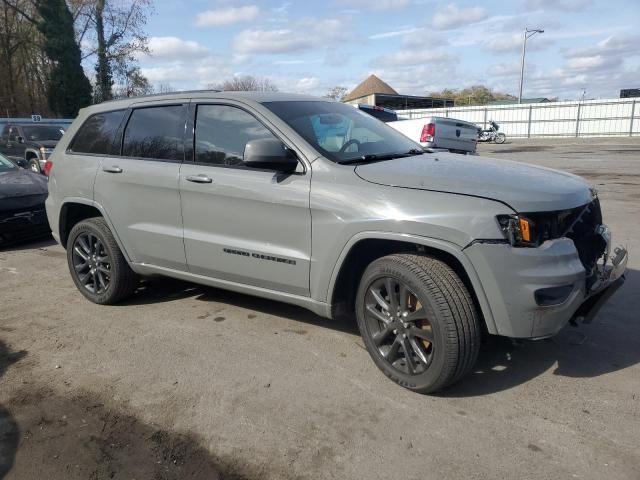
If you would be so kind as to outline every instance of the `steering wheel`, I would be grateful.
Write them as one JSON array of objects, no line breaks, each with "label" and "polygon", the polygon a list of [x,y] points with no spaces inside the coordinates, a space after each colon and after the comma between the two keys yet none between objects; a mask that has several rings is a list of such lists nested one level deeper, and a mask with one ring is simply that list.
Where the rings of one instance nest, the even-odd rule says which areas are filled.
[{"label": "steering wheel", "polygon": [[358,152],[361,144],[358,140],[354,139],[350,139],[342,146],[339,152],[340,153],[344,153],[348,147],[354,144],[357,144],[358,148]]}]

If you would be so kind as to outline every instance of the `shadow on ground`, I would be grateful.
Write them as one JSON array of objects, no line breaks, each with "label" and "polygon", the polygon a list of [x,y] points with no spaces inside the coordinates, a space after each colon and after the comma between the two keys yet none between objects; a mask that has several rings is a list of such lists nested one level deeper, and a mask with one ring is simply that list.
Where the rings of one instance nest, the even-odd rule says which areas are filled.
[{"label": "shadow on ground", "polygon": [[577,378],[591,378],[621,370],[640,363],[640,322],[638,316],[640,309],[640,298],[637,294],[640,289],[640,271],[629,269],[627,273],[625,283],[599,312],[591,324],[574,327],[568,325],[556,336],[547,340],[515,343],[505,337],[493,337],[483,347],[476,367],[472,373],[444,392],[441,396],[454,397],[467,397],[489,394],[509,389],[526,382],[552,368],[555,375]]},{"label": "shadow on ground", "polygon": [[57,245],[57,243],[50,234],[46,235],[42,235],[36,238],[25,239],[13,241],[10,243],[0,243],[0,252],[18,251],[25,250],[31,250],[41,248],[45,248]]},{"label": "shadow on ground", "polygon": [[262,314],[277,316],[297,322],[328,328],[355,335],[359,335],[355,321],[346,321],[330,320],[319,316],[301,307],[289,304],[226,290],[204,286],[183,281],[164,277],[154,277],[143,281],[134,296],[119,304],[122,306],[151,304],[174,301],[187,298],[193,298],[206,302],[215,302],[258,312]]},{"label": "shadow on ground", "polygon": [[[198,480],[243,479],[257,479],[269,474],[279,478],[289,478],[287,472],[268,472],[248,467],[233,458],[212,455],[194,435],[168,431],[142,421],[130,414],[123,412],[123,408],[109,404],[93,394],[75,392],[60,396],[47,387],[38,386],[26,372],[22,385],[12,391],[12,395],[0,408],[0,480],[11,471],[11,479],[89,479],[130,478],[162,480],[181,480],[186,478]],[[23,358],[27,352],[10,353],[4,343],[0,341],[0,374],[4,373],[7,367]]]},{"label": "shadow on ground", "polygon": [[[614,295],[598,314],[592,324],[573,327],[569,325],[553,338],[536,342],[528,341],[515,343],[505,337],[491,337],[482,348],[478,362],[473,372],[445,392],[443,396],[462,397],[490,394],[509,389],[524,383],[553,368],[556,375],[580,378],[594,377],[623,369],[640,362],[640,323],[637,318],[637,313],[640,309],[640,298],[633,293],[640,291],[640,271],[628,270],[626,283]],[[298,323],[311,324],[359,336],[355,320],[335,321],[322,318],[300,307],[256,297],[176,280],[158,277],[146,282],[134,297],[121,305],[157,303],[191,297],[203,301],[224,304],[285,318]]]},{"label": "shadow on ground", "polygon": [[[18,426],[12,414],[4,405],[0,404],[0,480],[4,478],[8,472],[12,469],[19,441],[20,431]],[[0,341],[0,378],[3,376],[8,367],[17,362],[27,355],[27,351],[21,351],[13,353],[10,352],[4,342]]]}]

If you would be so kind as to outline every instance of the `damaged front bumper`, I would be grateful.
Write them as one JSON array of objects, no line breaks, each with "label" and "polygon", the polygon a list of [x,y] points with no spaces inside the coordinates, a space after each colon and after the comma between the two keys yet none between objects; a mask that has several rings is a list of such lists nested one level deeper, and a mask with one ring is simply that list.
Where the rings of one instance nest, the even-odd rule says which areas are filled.
[{"label": "damaged front bumper", "polygon": [[574,325],[580,323],[590,323],[601,308],[607,301],[624,283],[628,259],[628,253],[625,248],[619,247],[614,250],[613,258],[607,255],[603,264],[598,266],[597,279],[590,289],[585,300],[576,311],[570,321]]},{"label": "damaged front bumper", "polygon": [[619,247],[610,256],[610,236],[608,236],[606,253],[597,265],[594,273],[588,277],[574,243],[570,238],[560,238],[547,241],[537,248],[520,248],[498,243],[475,243],[464,250],[480,278],[489,307],[492,323],[487,318],[487,325],[491,333],[509,337],[534,339],[553,336],[569,322],[590,321],[600,308],[623,283],[628,257],[626,249]]}]

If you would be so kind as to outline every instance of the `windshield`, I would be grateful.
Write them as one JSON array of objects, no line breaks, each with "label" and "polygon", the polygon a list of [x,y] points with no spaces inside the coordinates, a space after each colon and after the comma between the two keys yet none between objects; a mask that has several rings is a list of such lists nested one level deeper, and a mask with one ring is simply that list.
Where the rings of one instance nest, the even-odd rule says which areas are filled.
[{"label": "windshield", "polygon": [[331,160],[341,163],[374,157],[390,157],[406,155],[411,152],[423,151],[421,146],[375,118],[349,105],[334,102],[318,101],[276,101],[262,104],[283,120],[323,155]]},{"label": "windshield", "polygon": [[23,129],[27,141],[39,141],[50,140],[59,141],[65,131],[61,127],[55,126],[24,126]]},{"label": "windshield", "polygon": [[0,172],[3,172],[11,170],[15,170],[17,167],[8,159],[2,155],[0,153]]}]

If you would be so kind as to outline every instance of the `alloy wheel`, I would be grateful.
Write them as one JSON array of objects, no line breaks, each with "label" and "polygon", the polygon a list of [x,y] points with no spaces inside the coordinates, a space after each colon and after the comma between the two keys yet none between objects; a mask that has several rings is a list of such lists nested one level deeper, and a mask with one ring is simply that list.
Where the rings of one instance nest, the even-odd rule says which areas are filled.
[{"label": "alloy wheel", "polygon": [[102,241],[95,234],[89,233],[82,233],[74,240],[72,256],[74,270],[79,281],[85,289],[94,294],[103,294],[108,288],[112,278],[111,260],[107,251]]},{"label": "alloy wheel", "polygon": [[391,277],[382,277],[371,283],[366,292],[364,300],[365,304],[364,315],[368,333],[376,346],[381,357],[393,368],[405,374],[416,375],[424,373],[432,363],[434,351],[434,332],[422,302],[403,282]]}]

